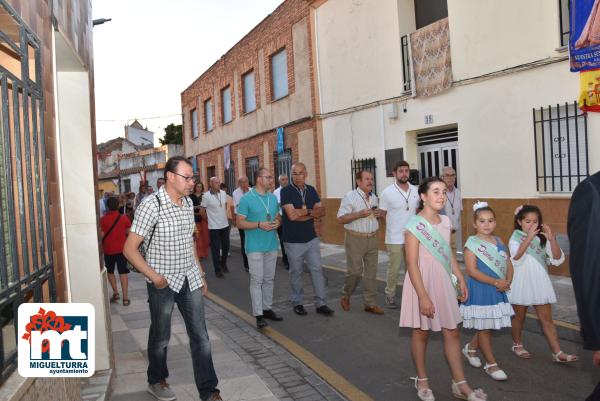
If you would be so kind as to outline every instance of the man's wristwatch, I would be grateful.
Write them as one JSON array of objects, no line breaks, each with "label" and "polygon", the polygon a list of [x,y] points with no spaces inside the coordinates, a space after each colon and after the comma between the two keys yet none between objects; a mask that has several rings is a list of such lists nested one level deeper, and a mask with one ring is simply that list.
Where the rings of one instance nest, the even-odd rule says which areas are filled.
[{"label": "man's wristwatch", "polygon": [[260,229],[260,222],[257,222],[257,229]]}]

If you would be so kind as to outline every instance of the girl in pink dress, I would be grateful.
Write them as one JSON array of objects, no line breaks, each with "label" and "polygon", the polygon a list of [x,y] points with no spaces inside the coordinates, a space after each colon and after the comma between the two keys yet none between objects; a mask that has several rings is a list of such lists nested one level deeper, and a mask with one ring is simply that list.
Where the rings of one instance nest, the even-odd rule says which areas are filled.
[{"label": "girl in pink dress", "polygon": [[419,399],[425,401],[433,401],[434,397],[429,385],[425,364],[425,354],[430,331],[442,331],[443,335],[445,353],[452,375],[452,393],[457,398],[472,401],[487,400],[486,394],[480,389],[473,390],[466,382],[462,365],[460,337],[458,327],[462,320],[457,300],[457,291],[450,275],[450,269],[456,281],[456,287],[460,288],[460,300],[465,301],[468,296],[467,288],[464,277],[448,244],[450,238],[451,224],[448,217],[439,215],[439,211],[443,209],[446,201],[446,184],[436,176],[423,181],[419,187],[418,192],[421,199],[421,212],[413,218],[434,235],[425,234],[445,258],[447,263],[443,264],[432,254],[411,228],[411,221],[407,225],[405,251],[408,273],[405,277],[402,296],[402,304],[400,316],[400,326],[413,328],[411,349],[413,359],[418,375],[413,378]]}]

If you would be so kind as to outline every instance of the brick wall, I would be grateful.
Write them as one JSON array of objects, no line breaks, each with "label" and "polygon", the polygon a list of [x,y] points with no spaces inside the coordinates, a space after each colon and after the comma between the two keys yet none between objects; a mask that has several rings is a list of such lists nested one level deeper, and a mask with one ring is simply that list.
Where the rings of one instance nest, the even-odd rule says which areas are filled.
[{"label": "brick wall", "polygon": [[[234,162],[234,171],[236,177],[246,174],[246,159],[258,156],[260,167],[268,167],[271,172],[274,172],[273,158],[273,154],[276,150],[277,140],[277,135],[275,129],[264,133],[260,134],[245,140],[239,141],[231,144],[231,158]],[[316,144],[316,126],[314,118],[306,121],[288,126],[284,128],[285,136],[285,145],[286,149],[291,149],[292,155],[292,162],[301,161],[298,151],[298,133],[309,129],[313,131],[313,138]],[[204,160],[204,171],[201,172],[200,177],[204,176],[203,183],[207,186],[206,168],[210,166],[216,166],[217,175],[222,181],[224,178],[224,170],[223,165],[219,165],[219,155],[222,164],[224,159],[224,152],[223,148],[219,148],[196,156],[198,168],[202,170],[202,163]],[[315,156],[315,163],[316,177],[309,178],[309,181],[315,183],[315,187],[320,191],[319,159]],[[269,161],[268,166],[265,166],[264,148],[264,142],[268,143],[269,157]],[[238,162],[238,151],[241,151],[242,157],[242,166]]]},{"label": "brick wall", "polygon": [[[243,93],[242,76],[250,71],[255,71],[255,93],[257,110],[261,107],[260,91],[259,89],[261,80],[265,83],[265,102],[270,104],[272,96],[270,61],[271,56],[283,48],[287,48],[288,92],[289,96],[295,92],[294,62],[292,36],[292,26],[296,23],[309,15],[309,8],[305,0],[287,0],[245,36],[219,60],[218,60],[181,94],[182,110],[189,111],[196,107],[199,111],[198,115],[199,133],[205,133],[204,114],[204,101],[212,99],[213,119],[215,127],[222,125],[221,100],[221,90],[229,85],[231,89],[232,107],[232,118],[235,119],[244,114],[243,105]],[[263,70],[259,70],[259,53],[262,49],[262,56]],[[184,130],[186,138],[191,134],[191,129]],[[234,103],[235,94],[239,100],[237,107]],[[234,85],[234,74],[238,84],[236,89]],[[189,115],[185,120],[189,123]]]}]

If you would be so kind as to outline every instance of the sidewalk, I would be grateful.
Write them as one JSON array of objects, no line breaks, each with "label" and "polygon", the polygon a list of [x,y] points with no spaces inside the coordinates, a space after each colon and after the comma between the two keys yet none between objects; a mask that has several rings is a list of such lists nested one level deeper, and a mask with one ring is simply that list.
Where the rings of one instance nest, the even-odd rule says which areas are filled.
[{"label": "sidewalk", "polygon": [[[550,275],[557,297],[557,303],[552,305],[553,315],[554,319],[574,325],[579,325],[573,288],[571,279],[568,277]],[[346,257],[343,245],[328,244],[322,243],[321,247],[322,265],[327,268],[346,271]],[[389,260],[387,252],[379,250],[377,279],[385,282]],[[232,243],[238,247],[240,246],[238,230],[234,228],[231,231],[231,237]],[[404,278],[404,274],[402,273],[399,280],[399,285],[402,285]],[[464,264],[462,268],[464,272]]]},{"label": "sidewalk", "polygon": [[[238,401],[345,400],[314,373],[285,350],[244,321],[216,304],[205,298],[205,310],[208,330],[211,341],[213,359],[219,382],[219,388],[224,401]],[[146,283],[140,274],[130,273],[130,293],[131,305],[127,307],[111,302],[112,326],[112,337],[116,363],[116,368],[110,400],[121,401],[156,400],[147,391],[147,342],[150,320],[147,303]],[[179,312],[175,307],[172,320],[172,333],[168,351],[169,381],[179,401],[200,400],[194,383],[189,344],[183,320]]]}]

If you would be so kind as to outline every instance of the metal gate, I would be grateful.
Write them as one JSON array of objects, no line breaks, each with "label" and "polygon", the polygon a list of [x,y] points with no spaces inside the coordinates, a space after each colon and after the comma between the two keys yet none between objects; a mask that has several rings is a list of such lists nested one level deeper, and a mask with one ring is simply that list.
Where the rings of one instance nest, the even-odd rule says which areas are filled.
[{"label": "metal gate", "polygon": [[254,187],[256,183],[255,184],[255,179],[254,175],[255,173],[259,168],[259,160],[258,156],[254,157],[251,157],[246,159],[246,175],[249,181],[249,186]]},{"label": "metal gate", "polygon": [[276,152],[274,152],[273,157],[275,169],[275,186],[278,187],[279,185],[279,176],[283,174],[287,175],[290,180],[291,180],[292,153],[291,149],[286,149],[283,153],[279,154]]},{"label": "metal gate", "polygon": [[456,128],[448,130],[419,134],[417,138],[420,172],[420,178],[422,179],[434,176],[441,177],[443,166],[450,166],[455,169],[457,176],[456,186],[459,187],[459,181],[460,173],[458,157],[458,132]]}]

